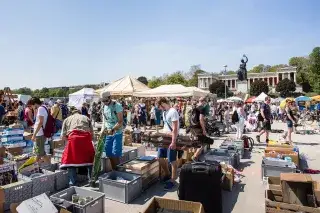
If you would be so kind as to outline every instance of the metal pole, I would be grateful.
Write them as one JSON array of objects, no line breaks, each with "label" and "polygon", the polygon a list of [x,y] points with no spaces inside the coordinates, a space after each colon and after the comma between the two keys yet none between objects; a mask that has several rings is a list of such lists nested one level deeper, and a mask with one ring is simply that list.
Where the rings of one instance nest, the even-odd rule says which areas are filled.
[{"label": "metal pole", "polygon": [[[225,101],[227,98],[227,83],[225,79]],[[224,67],[225,69],[224,74],[226,77],[227,73],[227,65],[225,65]]]}]

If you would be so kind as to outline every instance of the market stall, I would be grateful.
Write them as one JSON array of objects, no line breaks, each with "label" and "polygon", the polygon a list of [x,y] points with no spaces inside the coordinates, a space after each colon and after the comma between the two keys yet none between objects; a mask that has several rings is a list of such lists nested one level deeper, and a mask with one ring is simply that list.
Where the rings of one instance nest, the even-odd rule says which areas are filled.
[{"label": "market stall", "polygon": [[163,85],[156,88],[152,89],[142,92],[135,92],[132,96],[139,97],[151,98],[154,97],[195,97],[193,98],[208,96],[206,95],[211,94],[205,91],[198,89],[194,87],[186,87],[182,85],[178,84],[174,85]]},{"label": "market stall", "polygon": [[254,102],[264,102],[265,100],[265,99],[268,95],[263,92],[259,95],[259,96],[254,99]]},{"label": "market stall", "polygon": [[93,90],[95,89],[89,88],[84,88],[76,92],[69,95],[69,101],[68,105],[71,106],[77,107],[77,108],[81,107],[83,103],[93,102],[94,101],[98,101],[99,99],[99,95]]},{"label": "market stall", "polygon": [[150,88],[136,79],[130,76],[127,76],[113,82],[102,89],[99,89],[100,94],[104,93],[105,92],[110,92],[112,96],[131,96],[136,92],[141,92],[149,90]]}]

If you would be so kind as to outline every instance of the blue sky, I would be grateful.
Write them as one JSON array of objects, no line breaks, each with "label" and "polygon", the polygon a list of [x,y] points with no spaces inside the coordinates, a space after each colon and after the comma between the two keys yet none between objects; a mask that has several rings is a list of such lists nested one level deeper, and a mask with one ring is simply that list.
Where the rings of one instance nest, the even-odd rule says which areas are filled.
[{"label": "blue sky", "polygon": [[188,71],[190,65],[201,64],[201,68],[210,72],[219,72],[226,63],[230,69],[236,70],[239,65],[239,60],[244,52],[249,56],[249,67],[263,63],[271,64],[287,63],[290,57],[308,55],[315,46],[320,45],[320,1],[316,0],[270,0],[266,1],[258,0],[163,0],[156,1],[151,0],[92,0],[37,0],[2,0],[0,4],[0,65],[1,75],[0,88],[6,86],[17,88],[26,86],[33,88],[109,82],[130,74],[136,77],[143,75],[149,77],[158,76],[180,70]]}]

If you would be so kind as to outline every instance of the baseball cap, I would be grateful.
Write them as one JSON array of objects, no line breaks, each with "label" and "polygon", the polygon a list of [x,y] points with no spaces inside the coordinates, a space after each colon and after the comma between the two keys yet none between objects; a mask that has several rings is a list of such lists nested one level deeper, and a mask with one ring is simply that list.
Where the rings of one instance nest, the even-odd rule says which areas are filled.
[{"label": "baseball cap", "polygon": [[102,92],[100,95],[100,98],[103,100],[108,98],[111,97],[111,93],[108,91],[104,91],[106,92]]}]

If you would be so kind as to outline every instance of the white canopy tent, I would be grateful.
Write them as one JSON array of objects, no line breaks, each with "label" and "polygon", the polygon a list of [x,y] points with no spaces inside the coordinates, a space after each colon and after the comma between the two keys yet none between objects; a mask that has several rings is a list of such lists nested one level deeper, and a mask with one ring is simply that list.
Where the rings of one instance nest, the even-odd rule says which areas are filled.
[{"label": "white canopy tent", "polygon": [[263,92],[259,95],[259,96],[254,99],[254,102],[264,102],[265,100],[265,99],[268,95]]},{"label": "white canopy tent", "polygon": [[129,76],[126,76],[116,81],[111,83],[101,90],[100,90],[102,95],[105,92],[110,92],[112,96],[132,96],[134,92],[140,92],[145,91],[150,89],[150,88],[136,79]]},{"label": "white canopy tent", "polygon": [[73,106],[77,108],[81,107],[83,103],[87,103],[100,100],[99,99],[99,95],[95,92],[95,90],[91,88],[84,88],[74,93],[70,94],[69,95],[69,101],[68,105],[71,106]]},{"label": "white canopy tent", "polygon": [[144,98],[153,97],[202,97],[210,94],[205,91],[201,90],[197,88],[196,89],[192,87],[190,88],[184,86],[179,84],[175,84],[177,85],[163,85],[156,88],[152,89],[142,92],[136,92],[135,91],[134,96],[139,97],[146,97]]},{"label": "white canopy tent", "polygon": [[243,101],[240,97],[232,96],[234,97],[230,97],[226,99],[229,101],[236,102]]},{"label": "white canopy tent", "polygon": [[200,89],[196,87],[187,87],[188,89],[192,91],[194,95],[192,96],[197,97],[205,97],[209,95],[210,95],[212,94],[208,91]]}]

